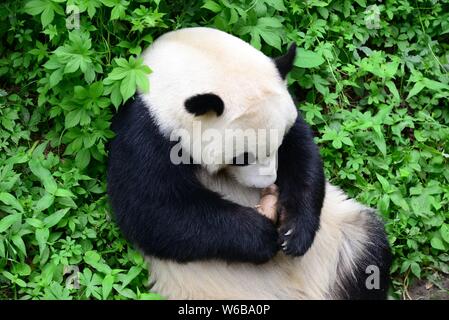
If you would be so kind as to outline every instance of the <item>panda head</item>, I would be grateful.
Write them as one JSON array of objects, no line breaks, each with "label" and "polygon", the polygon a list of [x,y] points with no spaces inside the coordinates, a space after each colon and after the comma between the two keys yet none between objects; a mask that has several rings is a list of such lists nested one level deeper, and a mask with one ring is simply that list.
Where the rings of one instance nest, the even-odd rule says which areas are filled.
[{"label": "panda head", "polygon": [[275,182],[277,168],[277,151],[285,134],[293,124],[297,116],[297,110],[286,86],[285,77],[292,67],[295,56],[295,46],[291,46],[285,55],[273,60],[240,39],[221,31],[208,28],[187,28],[167,33],[156,40],[143,54],[144,62],[151,68],[149,93],[140,94],[163,135],[172,140],[179,139],[183,150],[194,163],[201,164],[211,175],[222,169],[244,186],[263,188]]}]

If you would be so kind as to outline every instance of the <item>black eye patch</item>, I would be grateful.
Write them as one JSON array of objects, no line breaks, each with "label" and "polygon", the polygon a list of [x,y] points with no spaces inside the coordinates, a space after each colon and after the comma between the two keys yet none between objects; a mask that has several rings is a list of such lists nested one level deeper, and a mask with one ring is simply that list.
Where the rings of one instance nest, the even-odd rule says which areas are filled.
[{"label": "black eye patch", "polygon": [[251,153],[245,152],[241,154],[240,155],[233,158],[232,161],[231,165],[236,166],[247,166],[256,162],[255,156]]},{"label": "black eye patch", "polygon": [[217,116],[219,116],[223,113],[224,109],[224,103],[222,99],[218,95],[211,93],[207,93],[205,94],[199,94],[191,97],[186,100],[184,104],[187,111],[195,115],[195,116],[199,116],[211,111],[216,113]]}]

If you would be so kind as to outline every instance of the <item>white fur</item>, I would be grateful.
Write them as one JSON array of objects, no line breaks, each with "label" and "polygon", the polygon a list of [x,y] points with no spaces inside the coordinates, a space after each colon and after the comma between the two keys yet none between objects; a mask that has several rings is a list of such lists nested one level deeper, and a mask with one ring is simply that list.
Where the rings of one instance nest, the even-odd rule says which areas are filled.
[{"label": "white fur", "polygon": [[[171,299],[326,299],[333,298],[332,288],[342,280],[337,278],[337,267],[349,275],[355,266],[355,258],[361,255],[367,239],[364,226],[365,219],[364,206],[350,199],[339,189],[327,183],[326,194],[321,216],[321,225],[312,246],[303,257],[293,258],[280,253],[268,263],[257,265],[246,263],[229,263],[221,261],[193,262],[182,264],[147,256],[150,269],[150,280],[156,283],[151,289]],[[224,197],[246,206],[255,206],[259,200],[259,189],[245,187],[223,174],[213,179],[207,172],[202,172],[199,177],[205,185],[213,190],[221,193]]]}]

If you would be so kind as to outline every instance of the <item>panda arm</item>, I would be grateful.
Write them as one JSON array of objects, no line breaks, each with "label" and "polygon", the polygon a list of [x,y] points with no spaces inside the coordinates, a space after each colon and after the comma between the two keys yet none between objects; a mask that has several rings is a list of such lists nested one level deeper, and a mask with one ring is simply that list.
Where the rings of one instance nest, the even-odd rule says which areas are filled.
[{"label": "panda arm", "polygon": [[108,169],[108,191],[117,222],[125,236],[146,254],[182,262],[209,259],[260,263],[269,260],[278,250],[278,233],[273,223],[254,209],[225,200],[220,195],[205,188],[196,178],[194,165],[185,164],[175,165],[170,162],[170,142],[159,133],[157,126],[145,112],[138,101],[122,111],[114,122],[113,128],[118,136],[111,142]]},{"label": "panda arm", "polygon": [[279,205],[284,215],[280,229],[280,242],[285,253],[290,255],[297,256],[303,255],[310,247],[314,239],[315,234],[319,227],[320,215],[324,197],[325,189],[325,179],[322,162],[319,153],[318,147],[314,144],[312,131],[304,121],[299,114],[296,122],[284,138],[278,152],[278,177],[276,183],[279,188]]}]

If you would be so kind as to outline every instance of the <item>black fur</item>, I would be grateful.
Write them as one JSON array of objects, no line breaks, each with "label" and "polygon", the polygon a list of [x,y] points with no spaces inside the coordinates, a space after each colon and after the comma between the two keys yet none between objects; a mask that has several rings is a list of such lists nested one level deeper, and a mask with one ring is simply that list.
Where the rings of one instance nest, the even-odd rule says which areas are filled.
[{"label": "black fur", "polygon": [[[365,221],[360,227],[367,231],[367,235],[369,239],[364,250],[355,262],[357,267],[353,275],[348,273],[343,269],[338,268],[337,273],[343,280],[341,284],[337,284],[334,290],[336,294],[340,299],[360,300],[387,299],[389,283],[389,274],[392,258],[388,241],[384,228],[383,222],[378,217],[374,210],[366,210],[361,213],[366,217],[361,221]],[[372,275],[379,276],[379,288],[372,287],[370,289],[366,284],[367,279]],[[368,266],[374,266],[378,268],[379,273],[375,274],[372,270],[368,269]],[[345,239],[350,242],[350,238]],[[373,284],[370,280],[368,284]]]},{"label": "black fur", "polygon": [[117,135],[110,145],[108,169],[108,192],[117,222],[125,236],[146,254],[182,262],[216,258],[231,261],[262,263],[273,257],[278,250],[278,234],[276,228],[272,222],[252,208],[241,206],[224,199],[218,194],[207,189],[200,184],[195,175],[196,166],[191,164],[172,165],[169,157],[171,148],[174,143],[169,141],[161,135],[158,128],[141,99],[137,99],[123,107],[113,121],[113,129]]},{"label": "black fur", "polygon": [[293,68],[293,64],[296,56],[296,45],[297,44],[293,43],[288,50],[287,53],[282,56],[278,57],[274,59],[274,62],[283,80],[284,79],[285,79],[287,75],[291,70]]},{"label": "black fur", "polygon": [[215,112],[218,117],[223,113],[224,109],[224,103],[221,98],[217,95],[212,93],[207,93],[205,94],[199,94],[191,97],[185,101],[185,107],[188,112],[194,114],[195,116],[199,116],[211,111]]},{"label": "black fur", "polygon": [[[298,256],[302,255],[310,248],[320,224],[320,215],[325,193],[325,179],[322,162],[320,157],[318,147],[314,144],[312,131],[304,121],[300,115],[297,116],[296,122],[284,138],[283,142],[278,151],[278,177],[276,183],[279,188],[279,205],[285,215],[280,230],[280,244],[286,244],[283,247],[285,253],[289,255]],[[285,235],[289,230],[292,230],[291,234]]]}]

